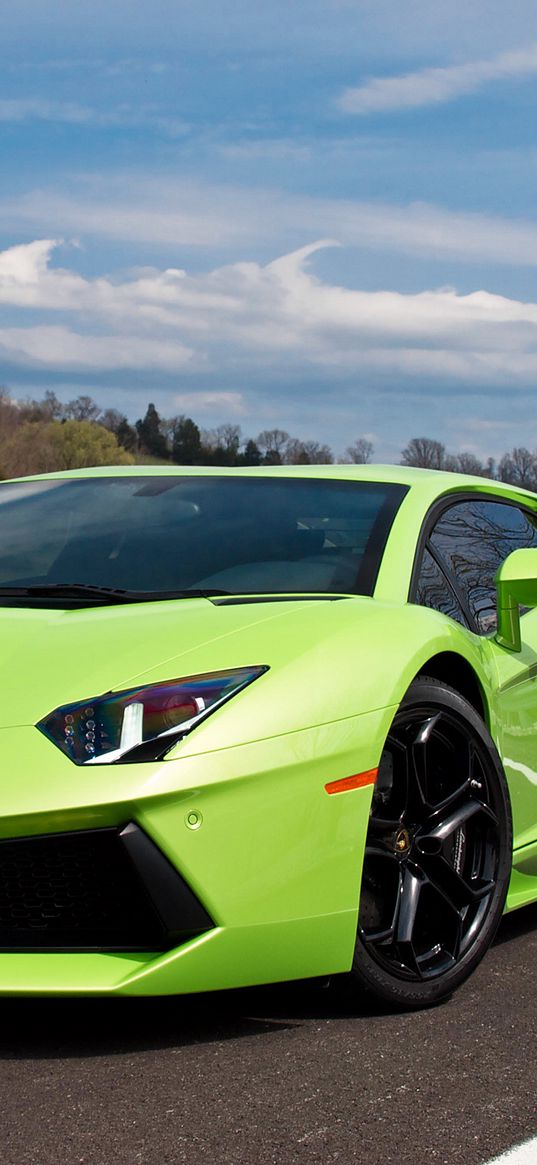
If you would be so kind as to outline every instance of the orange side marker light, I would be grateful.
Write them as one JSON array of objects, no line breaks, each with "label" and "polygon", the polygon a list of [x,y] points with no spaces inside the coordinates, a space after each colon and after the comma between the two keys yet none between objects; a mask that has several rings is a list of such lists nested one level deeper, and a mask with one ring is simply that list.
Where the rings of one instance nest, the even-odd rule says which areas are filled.
[{"label": "orange side marker light", "polygon": [[365,772],[330,782],[325,785],[325,791],[329,794],[340,793],[359,788],[375,783],[377,777],[378,769],[372,769]]}]

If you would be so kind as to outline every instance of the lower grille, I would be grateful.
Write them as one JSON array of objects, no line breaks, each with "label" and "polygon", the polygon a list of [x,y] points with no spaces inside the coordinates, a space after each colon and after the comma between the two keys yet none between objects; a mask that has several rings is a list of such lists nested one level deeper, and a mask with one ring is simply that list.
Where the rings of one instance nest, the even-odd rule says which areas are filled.
[{"label": "lower grille", "polygon": [[143,832],[131,824],[123,830],[104,829],[0,841],[0,950],[147,950],[169,949],[192,935],[208,929],[214,924],[177,871]]}]

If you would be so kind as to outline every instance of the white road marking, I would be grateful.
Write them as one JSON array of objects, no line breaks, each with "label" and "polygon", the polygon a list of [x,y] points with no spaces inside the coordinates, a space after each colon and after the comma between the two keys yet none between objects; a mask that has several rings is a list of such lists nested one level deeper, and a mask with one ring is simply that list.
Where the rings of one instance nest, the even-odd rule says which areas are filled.
[{"label": "white road marking", "polygon": [[486,1165],[536,1165],[537,1161],[537,1137],[523,1143],[507,1151],[503,1154],[490,1160]]}]

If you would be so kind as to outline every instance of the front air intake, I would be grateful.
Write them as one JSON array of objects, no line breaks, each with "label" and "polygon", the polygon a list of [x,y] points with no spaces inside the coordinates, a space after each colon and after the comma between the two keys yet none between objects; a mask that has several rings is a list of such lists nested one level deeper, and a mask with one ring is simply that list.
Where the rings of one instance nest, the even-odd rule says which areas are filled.
[{"label": "front air intake", "polygon": [[132,823],[120,830],[111,828],[20,838],[0,841],[0,950],[109,950],[168,950],[215,925],[179,873],[143,831]]}]

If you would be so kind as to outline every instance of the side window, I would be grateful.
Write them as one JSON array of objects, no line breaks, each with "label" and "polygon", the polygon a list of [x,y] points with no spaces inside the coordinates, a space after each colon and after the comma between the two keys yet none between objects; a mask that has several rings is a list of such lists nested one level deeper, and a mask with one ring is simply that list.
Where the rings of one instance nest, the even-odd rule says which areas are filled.
[{"label": "side window", "polygon": [[496,595],[494,576],[499,566],[512,551],[519,548],[537,547],[537,522],[534,517],[516,506],[492,500],[488,501],[476,499],[455,503],[443,512],[431,533],[429,540],[432,550],[472,616],[479,632],[484,634],[492,632],[496,629]]},{"label": "side window", "polygon": [[421,563],[415,599],[417,604],[438,610],[454,619],[467,628],[469,625],[456,596],[439,566],[428,549],[425,549]]}]

